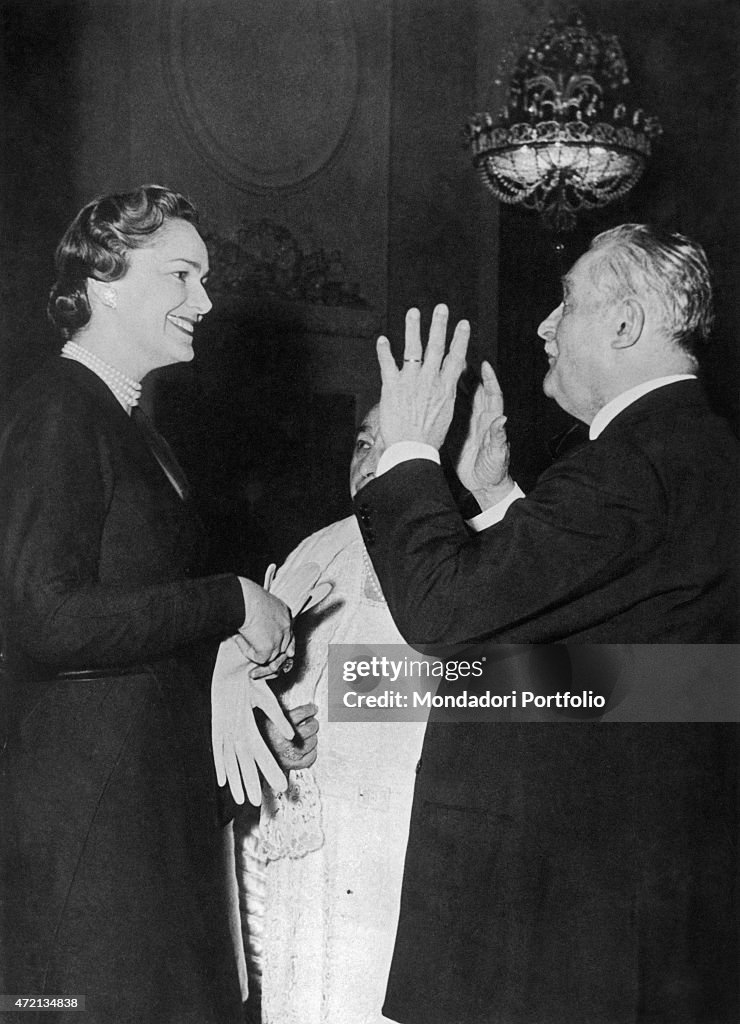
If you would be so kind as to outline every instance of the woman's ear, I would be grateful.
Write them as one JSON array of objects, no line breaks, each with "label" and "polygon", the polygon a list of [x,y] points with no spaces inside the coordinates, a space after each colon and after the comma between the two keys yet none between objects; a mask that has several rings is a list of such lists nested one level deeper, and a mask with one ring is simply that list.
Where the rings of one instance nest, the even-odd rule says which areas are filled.
[{"label": "woman's ear", "polygon": [[635,297],[629,297],[622,300],[619,306],[619,318],[617,323],[616,332],[611,343],[611,348],[620,349],[631,347],[638,341],[642,334],[645,321],[645,311],[643,306]]},{"label": "woman's ear", "polygon": [[88,296],[96,300],[103,305],[112,308],[117,308],[117,294],[115,288],[111,285],[93,278],[87,277],[87,284]]}]

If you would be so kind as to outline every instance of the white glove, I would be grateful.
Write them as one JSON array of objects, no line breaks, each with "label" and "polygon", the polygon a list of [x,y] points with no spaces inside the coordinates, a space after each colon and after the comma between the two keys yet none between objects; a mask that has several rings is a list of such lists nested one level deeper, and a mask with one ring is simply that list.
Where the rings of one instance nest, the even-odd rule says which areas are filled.
[{"label": "white glove", "polygon": [[285,716],[276,697],[265,680],[251,679],[250,670],[254,664],[245,659],[233,637],[220,644],[212,681],[212,740],[214,761],[219,787],[228,782],[233,798],[239,804],[243,804],[246,796],[253,805],[260,806],[262,794],[258,768],[271,787],[281,793],[287,788],[287,780],[260,733],[254,717],[254,708],[259,707],[271,720],[278,731],[287,739],[294,737],[294,729]]},{"label": "white glove", "polygon": [[[272,789],[280,793],[288,787],[285,776],[259,731],[254,716],[254,708],[259,707],[273,723],[280,734],[288,741],[295,736],[294,728],[284,714],[277,699],[264,678],[255,679],[251,673],[259,667],[249,658],[250,648],[242,636],[237,634],[220,644],[212,681],[212,747],[218,783],[221,787],[228,782],[234,801],[243,805],[246,795],[252,805],[259,806],[262,794],[258,768]],[[315,585],[321,570],[317,563],[308,563],[294,572],[284,573],[275,582],[275,566],[271,565],[267,571],[264,589],[278,597],[289,607],[294,618],[326,597],[333,587],[331,583]]]},{"label": "white glove", "polygon": [[274,564],[269,566],[265,579],[265,588],[271,594],[281,599],[290,609],[294,619],[324,599],[332,591],[332,584],[328,582],[316,585],[321,572],[320,566],[314,562],[308,562],[292,571],[282,570],[276,577]]}]

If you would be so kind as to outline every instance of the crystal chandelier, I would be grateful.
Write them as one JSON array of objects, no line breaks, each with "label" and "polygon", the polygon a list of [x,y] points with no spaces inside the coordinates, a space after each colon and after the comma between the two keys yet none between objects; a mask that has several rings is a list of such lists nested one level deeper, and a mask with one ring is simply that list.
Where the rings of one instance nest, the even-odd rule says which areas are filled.
[{"label": "crystal chandelier", "polygon": [[489,113],[476,114],[467,124],[466,137],[482,180],[500,200],[539,211],[548,227],[558,231],[573,229],[578,211],[603,206],[627,193],[640,178],[651,150],[651,141],[662,132],[658,120],[638,108],[630,110],[626,92],[629,82],[624,55],[616,36],[588,32],[579,13],[563,21],[551,19],[539,39],[520,56],[510,82],[506,102],[496,123]]}]

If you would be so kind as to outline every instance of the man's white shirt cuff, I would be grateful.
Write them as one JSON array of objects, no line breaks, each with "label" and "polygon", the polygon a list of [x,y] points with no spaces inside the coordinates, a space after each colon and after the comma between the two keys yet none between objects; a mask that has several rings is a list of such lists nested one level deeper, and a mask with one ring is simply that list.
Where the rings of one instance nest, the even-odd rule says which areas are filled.
[{"label": "man's white shirt cuff", "polygon": [[414,459],[426,459],[434,462],[439,465],[440,459],[438,451],[432,446],[422,442],[406,441],[401,441],[390,445],[380,457],[375,473],[376,478],[402,462]]},{"label": "man's white shirt cuff", "polygon": [[475,532],[480,532],[501,521],[509,507],[516,501],[525,496],[523,492],[515,482],[514,486],[507,496],[495,504],[486,509],[477,515],[466,521],[468,526]]},{"label": "man's white shirt cuff", "polygon": [[[395,466],[405,461],[422,458],[440,464],[439,452],[432,446],[421,442],[407,441],[401,441],[390,445],[381,456],[376,469],[375,476],[379,477]],[[509,507],[515,501],[525,496],[522,490],[515,483],[513,488],[505,498],[467,521],[467,525],[475,532],[480,532],[501,521]]]}]

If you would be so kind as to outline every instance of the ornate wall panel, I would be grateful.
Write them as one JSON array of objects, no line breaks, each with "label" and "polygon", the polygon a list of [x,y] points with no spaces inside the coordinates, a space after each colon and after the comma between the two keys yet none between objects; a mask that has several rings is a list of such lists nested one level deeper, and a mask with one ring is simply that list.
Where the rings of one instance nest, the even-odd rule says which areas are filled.
[{"label": "ornate wall panel", "polygon": [[349,6],[335,0],[299,3],[294,0],[212,0],[206,4],[183,0],[166,0],[160,11],[160,42],[170,98],[193,145],[205,162],[234,186],[248,190],[279,189],[303,184],[311,177],[322,172],[342,148],[357,109],[359,82],[357,38]]},{"label": "ornate wall panel", "polygon": [[226,238],[242,223],[268,220],[287,229],[310,251],[341,252],[347,272],[379,322],[385,317],[387,298],[389,119],[391,79],[391,0],[119,0],[89,4],[79,46],[76,90],[80,100],[80,138],[75,167],[80,200],[107,189],[158,180],[186,192],[198,203],[207,230]]}]

